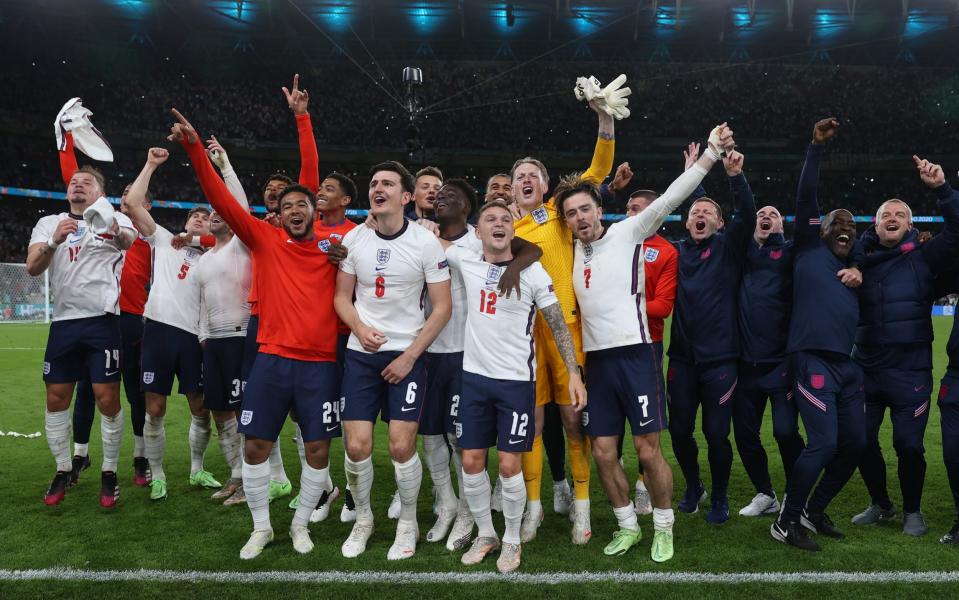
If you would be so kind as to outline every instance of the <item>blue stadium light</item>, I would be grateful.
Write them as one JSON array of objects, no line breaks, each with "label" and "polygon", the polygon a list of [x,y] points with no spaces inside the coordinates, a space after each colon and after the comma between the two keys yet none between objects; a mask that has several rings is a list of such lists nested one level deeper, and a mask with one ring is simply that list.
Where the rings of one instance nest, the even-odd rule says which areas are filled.
[{"label": "blue stadium light", "polygon": [[911,10],[907,16],[904,33],[905,37],[916,37],[947,26],[949,21],[949,15],[935,15],[923,10]]},{"label": "blue stadium light", "polygon": [[137,18],[146,17],[149,13],[152,4],[146,0],[113,0],[109,3],[118,8],[125,16]]},{"label": "blue stadium light", "polygon": [[837,36],[847,30],[850,25],[850,20],[847,12],[843,10],[838,10],[822,8],[817,8],[813,17],[813,23],[815,35],[818,39],[829,39]]},{"label": "blue stadium light", "polygon": [[601,28],[604,23],[604,19],[599,10],[593,7],[585,6],[571,6],[570,11],[572,18],[572,25],[574,30],[577,35],[587,35],[593,33]]},{"label": "blue stadium light", "polygon": [[731,9],[731,16],[733,25],[738,28],[744,28],[748,27],[752,24],[752,20],[750,17],[749,12],[747,7],[735,7]]},{"label": "blue stadium light", "polygon": [[248,29],[254,26],[262,10],[260,3],[243,0],[213,0],[205,3],[208,9],[228,25],[243,29]]},{"label": "blue stadium light", "polygon": [[446,12],[443,7],[434,6],[426,3],[416,5],[412,5],[406,10],[413,28],[417,33],[425,35],[432,34],[440,30],[447,15],[442,13]]},{"label": "blue stadium light", "polygon": [[337,32],[345,32],[350,30],[353,18],[355,14],[355,3],[351,2],[337,2],[324,5],[320,5],[313,11],[322,26],[329,30]]},{"label": "blue stadium light", "polygon": [[677,33],[679,22],[677,16],[675,7],[667,6],[658,6],[655,19],[656,26],[655,31],[656,37],[661,38],[673,37]]}]

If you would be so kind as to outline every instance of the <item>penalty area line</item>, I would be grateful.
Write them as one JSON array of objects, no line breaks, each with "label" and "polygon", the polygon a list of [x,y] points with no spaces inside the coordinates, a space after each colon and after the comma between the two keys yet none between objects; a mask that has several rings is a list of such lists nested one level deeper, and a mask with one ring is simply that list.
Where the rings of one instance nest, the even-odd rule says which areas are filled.
[{"label": "penalty area line", "polygon": [[766,583],[771,584],[833,584],[952,583],[959,582],[959,571],[883,571],[871,572],[849,571],[819,572],[740,572],[736,573],[668,572],[661,573],[608,571],[600,572],[551,572],[499,574],[494,572],[400,572],[378,571],[264,571],[258,572],[131,569],[127,570],[91,570],[62,567],[40,569],[0,570],[0,581],[17,582],[47,580],[100,582],[141,581],[172,583],[295,583],[316,584],[321,583],[378,584],[467,584],[505,582],[521,584],[548,585],[586,583],[732,584]]}]

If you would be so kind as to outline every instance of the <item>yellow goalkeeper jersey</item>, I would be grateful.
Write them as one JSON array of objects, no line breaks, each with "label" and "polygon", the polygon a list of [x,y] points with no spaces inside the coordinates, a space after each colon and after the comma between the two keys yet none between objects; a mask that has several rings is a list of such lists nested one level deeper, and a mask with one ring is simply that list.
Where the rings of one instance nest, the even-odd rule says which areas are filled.
[{"label": "yellow goalkeeper jersey", "polygon": [[[577,322],[579,318],[576,299],[572,281],[573,257],[573,237],[564,220],[558,213],[553,197],[548,202],[530,212],[514,224],[516,235],[540,247],[543,253],[540,261],[552,279],[555,292],[567,323]],[[582,174],[582,179],[599,185],[612,170],[614,155],[614,141],[598,138],[590,167]]]}]

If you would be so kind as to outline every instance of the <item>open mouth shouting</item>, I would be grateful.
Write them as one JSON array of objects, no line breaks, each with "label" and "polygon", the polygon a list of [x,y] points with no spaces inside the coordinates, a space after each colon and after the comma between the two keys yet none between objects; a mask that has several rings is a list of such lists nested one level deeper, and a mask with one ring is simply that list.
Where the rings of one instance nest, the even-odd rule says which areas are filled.
[{"label": "open mouth shouting", "polygon": [[706,227],[706,223],[705,220],[698,220],[694,223],[694,227],[697,232],[701,232],[705,231]]},{"label": "open mouth shouting", "polygon": [[769,231],[772,227],[772,223],[771,219],[766,218],[760,221],[760,230],[765,231]]}]

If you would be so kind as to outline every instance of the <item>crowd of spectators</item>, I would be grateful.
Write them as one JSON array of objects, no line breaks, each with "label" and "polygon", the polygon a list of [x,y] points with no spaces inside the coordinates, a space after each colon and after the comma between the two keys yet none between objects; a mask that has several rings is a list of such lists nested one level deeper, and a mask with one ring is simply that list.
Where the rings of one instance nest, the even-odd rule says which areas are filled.
[{"label": "crowd of spectators", "polygon": [[[729,121],[747,158],[746,169],[759,203],[776,205],[790,214],[804,148],[815,119],[836,115],[844,125],[831,150],[837,162],[850,168],[823,171],[821,199],[824,211],[842,206],[867,215],[887,197],[906,198],[917,214],[934,214],[935,201],[910,169],[865,168],[860,165],[906,164],[913,152],[934,159],[959,147],[959,76],[953,71],[911,67],[840,67],[823,65],[592,63],[535,62],[525,65],[504,62],[460,63],[429,61],[422,65],[424,84],[415,90],[418,137],[447,176],[465,176],[481,191],[492,171],[508,170],[512,159],[496,168],[444,165],[441,157],[490,152],[517,157],[574,154],[588,158],[596,128],[595,116],[570,93],[576,76],[594,74],[606,83],[621,71],[629,76],[631,117],[617,125],[617,162],[629,160],[636,174],[630,188],[663,189],[681,170],[683,144],[700,138],[716,122]],[[137,70],[75,65],[69,58],[50,55],[41,57],[11,56],[0,77],[4,89],[43,90],[39,93],[13,93],[0,95],[0,127],[19,136],[18,143],[0,144],[0,185],[63,191],[53,139],[52,119],[65,99],[79,95],[94,113],[94,122],[114,145],[116,162],[102,166],[109,180],[109,193],[117,196],[139,171],[147,147],[163,143],[171,120],[168,109],[175,106],[190,117],[201,132],[218,136],[232,153],[234,165],[254,202],[266,177],[275,171],[297,176],[294,123],[279,88],[290,84],[291,72],[259,69],[204,77],[163,56],[142,57]],[[301,86],[310,92],[310,105],[323,174],[334,169],[353,175],[362,188],[368,165],[404,147],[410,135],[407,91],[400,80],[401,64],[384,64],[376,84],[345,60],[315,64],[301,72]],[[6,196],[0,221],[0,261],[23,261],[28,235],[40,212],[58,208]],[[154,180],[153,196],[166,200],[202,201],[192,170],[180,156],[168,163]],[[323,148],[360,149],[364,159],[342,164],[326,159]],[[719,169],[706,182],[707,191],[729,208],[729,195]],[[608,210],[622,213],[624,197]],[[750,161],[750,153],[757,152],[764,160]],[[415,157],[409,167],[424,166]],[[364,209],[365,197],[354,204]]]}]

